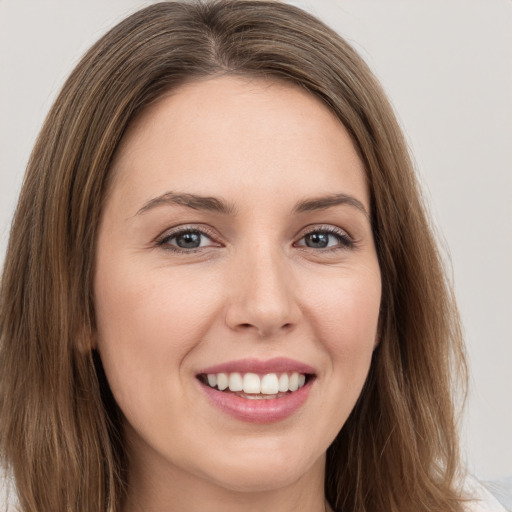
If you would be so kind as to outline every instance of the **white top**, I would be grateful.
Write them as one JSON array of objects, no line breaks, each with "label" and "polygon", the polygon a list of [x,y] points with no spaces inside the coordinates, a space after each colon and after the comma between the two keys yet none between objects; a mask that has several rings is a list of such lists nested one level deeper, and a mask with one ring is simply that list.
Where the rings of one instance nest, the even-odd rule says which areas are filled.
[{"label": "white top", "polygon": [[507,512],[503,505],[479,482],[474,478],[471,477],[466,480],[465,489],[469,496],[475,499],[467,504],[467,512]]}]

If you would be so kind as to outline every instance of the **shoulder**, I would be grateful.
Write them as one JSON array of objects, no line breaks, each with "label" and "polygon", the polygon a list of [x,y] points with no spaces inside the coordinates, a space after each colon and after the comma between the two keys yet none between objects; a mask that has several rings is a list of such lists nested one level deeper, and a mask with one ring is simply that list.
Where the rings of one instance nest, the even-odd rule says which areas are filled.
[{"label": "shoulder", "polygon": [[481,483],[473,477],[471,477],[466,480],[464,487],[464,493],[468,500],[469,500],[466,505],[466,512],[507,512],[507,510],[489,490]]}]

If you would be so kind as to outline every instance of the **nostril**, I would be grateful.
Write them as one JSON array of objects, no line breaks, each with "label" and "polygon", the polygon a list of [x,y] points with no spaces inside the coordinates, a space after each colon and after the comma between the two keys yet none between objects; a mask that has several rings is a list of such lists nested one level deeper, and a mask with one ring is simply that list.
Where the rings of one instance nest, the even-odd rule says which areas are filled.
[{"label": "nostril", "polygon": [[[241,330],[256,329],[262,333],[263,334],[267,333],[267,329],[260,329],[254,324],[246,322],[247,323],[241,323],[236,327]],[[280,329],[288,331],[293,329],[294,324],[289,322],[283,324]]]}]

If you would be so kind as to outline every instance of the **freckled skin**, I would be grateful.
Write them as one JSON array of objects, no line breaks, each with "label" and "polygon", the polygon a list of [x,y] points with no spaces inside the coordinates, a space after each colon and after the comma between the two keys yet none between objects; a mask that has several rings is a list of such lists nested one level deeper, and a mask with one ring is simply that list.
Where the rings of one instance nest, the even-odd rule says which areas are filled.
[{"label": "freckled skin", "polygon": [[[104,209],[99,235],[94,289],[97,318],[96,341],[112,391],[124,414],[130,464],[130,490],[124,510],[168,511],[231,510],[322,510],[325,451],[347,419],[359,395],[368,372],[376,338],[381,291],[380,273],[369,219],[361,210],[346,204],[300,213],[293,212],[297,201],[333,194],[346,194],[358,200],[369,213],[369,196],[362,164],[344,127],[320,101],[296,87],[259,80],[222,77],[197,82],[180,88],[152,105],[127,132],[114,163],[115,178]],[[236,420],[211,404],[195,376],[202,368],[244,358],[268,359],[281,356],[303,362],[315,368],[316,378],[306,403],[288,419],[266,425]],[[230,214],[165,204],[137,213],[148,201],[169,191],[216,198],[233,207]],[[200,237],[175,236],[176,230],[193,229]],[[319,236],[327,248],[312,244]]]}]

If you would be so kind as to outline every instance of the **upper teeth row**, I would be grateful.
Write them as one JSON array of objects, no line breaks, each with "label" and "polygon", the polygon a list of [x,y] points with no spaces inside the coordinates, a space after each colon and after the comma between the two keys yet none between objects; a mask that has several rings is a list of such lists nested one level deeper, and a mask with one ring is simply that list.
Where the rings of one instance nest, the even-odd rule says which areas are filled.
[{"label": "upper teeth row", "polygon": [[220,390],[228,389],[234,392],[241,392],[255,394],[267,394],[272,395],[280,392],[295,391],[305,385],[306,378],[304,374],[300,374],[296,372],[289,374],[283,373],[279,376],[275,373],[271,373],[260,376],[254,373],[248,373],[242,374],[234,372],[229,374],[225,373],[211,374],[207,374],[207,380],[210,387],[216,387]]}]

